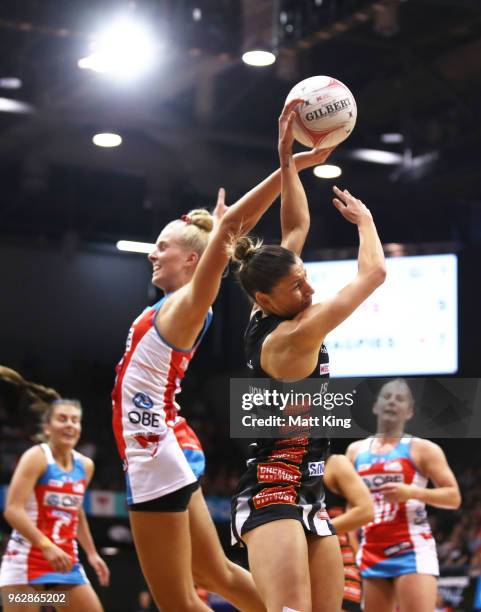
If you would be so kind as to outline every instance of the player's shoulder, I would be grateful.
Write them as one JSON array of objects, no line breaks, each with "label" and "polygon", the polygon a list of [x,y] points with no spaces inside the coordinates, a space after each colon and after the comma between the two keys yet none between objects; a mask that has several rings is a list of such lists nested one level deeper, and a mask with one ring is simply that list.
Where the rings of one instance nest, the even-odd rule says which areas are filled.
[{"label": "player's shoulder", "polygon": [[411,447],[413,452],[421,453],[429,455],[436,455],[443,454],[443,450],[439,445],[432,441],[424,438],[413,437],[411,443]]},{"label": "player's shoulder", "polygon": [[366,443],[367,438],[352,442],[347,448],[346,453],[346,457],[353,463],[362,448]]},{"label": "player's shoulder", "polygon": [[351,462],[346,455],[338,454],[333,454],[329,456],[329,457],[326,463],[326,467],[328,466],[332,469],[342,469],[347,466],[351,466]]},{"label": "player's shoulder", "polygon": [[45,453],[42,449],[40,444],[36,444],[25,451],[21,456],[17,467],[31,471],[34,471],[40,473],[45,469],[48,463],[47,458]]},{"label": "player's shoulder", "polygon": [[77,458],[81,463],[87,474],[87,475],[91,475],[93,472],[95,467],[94,462],[91,458],[77,451],[76,452],[76,456]]}]

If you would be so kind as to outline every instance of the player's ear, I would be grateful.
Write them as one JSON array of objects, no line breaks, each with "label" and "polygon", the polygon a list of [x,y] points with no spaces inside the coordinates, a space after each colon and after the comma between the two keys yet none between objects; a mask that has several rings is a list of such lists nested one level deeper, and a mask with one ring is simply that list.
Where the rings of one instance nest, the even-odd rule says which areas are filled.
[{"label": "player's ear", "polygon": [[258,290],[255,294],[255,300],[258,305],[262,308],[267,310],[271,310],[272,302],[272,301],[269,295]]},{"label": "player's ear", "polygon": [[409,405],[409,407],[407,415],[407,420],[410,420],[414,415],[414,401],[411,401]]}]

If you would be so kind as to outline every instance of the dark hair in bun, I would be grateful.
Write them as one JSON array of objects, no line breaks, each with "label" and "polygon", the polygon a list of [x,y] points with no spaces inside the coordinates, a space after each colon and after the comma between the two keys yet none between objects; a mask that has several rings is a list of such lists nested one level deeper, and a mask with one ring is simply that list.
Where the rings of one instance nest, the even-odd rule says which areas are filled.
[{"label": "dark hair in bun", "polygon": [[251,299],[255,301],[255,295],[257,291],[269,294],[277,283],[289,272],[291,267],[299,261],[293,252],[278,245],[263,245],[261,240],[254,240],[247,236],[243,236],[233,240],[229,248],[229,253],[232,260],[238,264],[237,277],[242,287]]}]

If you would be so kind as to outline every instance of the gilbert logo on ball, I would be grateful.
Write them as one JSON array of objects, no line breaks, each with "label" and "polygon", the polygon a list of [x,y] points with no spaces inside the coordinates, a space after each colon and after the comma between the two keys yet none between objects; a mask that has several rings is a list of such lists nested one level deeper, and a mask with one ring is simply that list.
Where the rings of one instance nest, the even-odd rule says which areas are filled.
[{"label": "gilbert logo on ball", "polygon": [[304,100],[304,104],[299,104],[297,108],[298,116],[294,125],[294,133],[296,140],[308,147],[320,146],[326,148],[338,145],[348,137],[355,126],[357,115],[357,107],[353,94],[343,83],[333,77],[325,76],[315,76],[306,79],[297,84],[288,94],[286,103],[295,98],[300,98]]}]

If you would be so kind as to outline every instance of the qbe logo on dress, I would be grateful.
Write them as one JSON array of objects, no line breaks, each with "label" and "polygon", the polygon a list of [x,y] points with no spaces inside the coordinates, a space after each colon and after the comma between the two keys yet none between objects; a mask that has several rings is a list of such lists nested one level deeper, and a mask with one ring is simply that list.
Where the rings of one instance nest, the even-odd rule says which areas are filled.
[{"label": "qbe logo on dress", "polygon": [[146,394],[141,392],[137,392],[133,398],[133,402],[136,407],[140,409],[151,409],[154,404],[153,400]]},{"label": "qbe logo on dress", "polygon": [[309,462],[308,464],[309,472],[309,476],[321,476],[325,473],[324,472],[325,461],[321,461],[317,462]]}]

